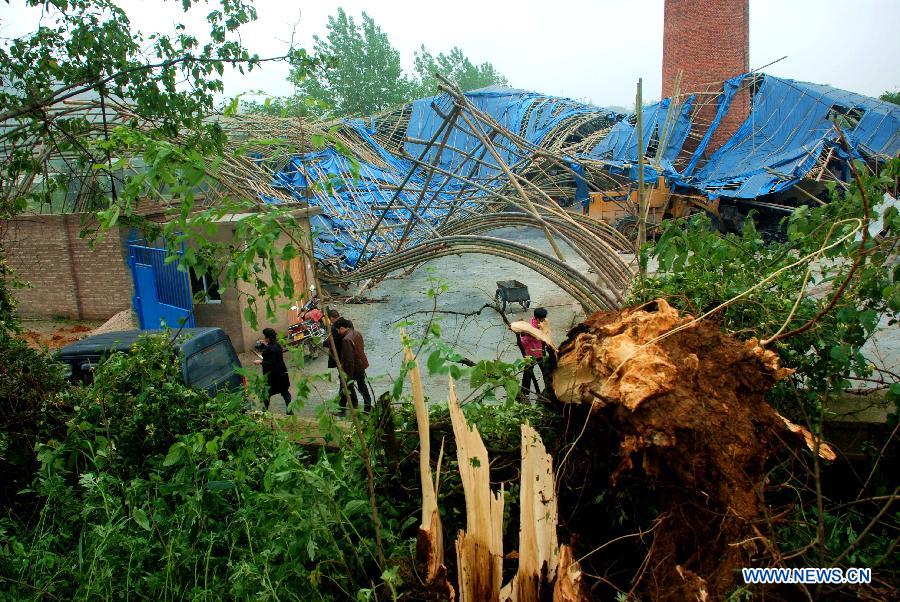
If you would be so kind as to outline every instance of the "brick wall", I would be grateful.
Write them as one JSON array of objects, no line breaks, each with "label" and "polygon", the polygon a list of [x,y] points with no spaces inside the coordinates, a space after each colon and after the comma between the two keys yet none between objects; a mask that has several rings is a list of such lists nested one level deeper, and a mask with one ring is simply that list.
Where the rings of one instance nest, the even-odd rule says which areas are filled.
[{"label": "brick wall", "polygon": [[89,214],[68,214],[64,215],[34,215],[20,216],[5,223],[0,230],[0,240],[8,263],[21,279],[31,283],[34,287],[12,291],[18,302],[18,313],[24,317],[63,317],[77,319],[106,319],[118,312],[131,306],[132,284],[123,249],[123,232],[111,232],[91,250],[87,240],[78,237]]},{"label": "brick wall", "polygon": [[[677,76],[681,72],[680,93],[712,91],[710,85],[749,71],[749,0],[666,0],[664,11],[664,39],[663,44],[662,91],[663,97],[670,97],[674,92]],[[730,111],[712,138],[707,154],[714,151],[731,136],[749,114],[749,93],[743,89],[735,98]],[[715,113],[715,105],[702,108],[699,120],[705,123],[711,121]]]}]

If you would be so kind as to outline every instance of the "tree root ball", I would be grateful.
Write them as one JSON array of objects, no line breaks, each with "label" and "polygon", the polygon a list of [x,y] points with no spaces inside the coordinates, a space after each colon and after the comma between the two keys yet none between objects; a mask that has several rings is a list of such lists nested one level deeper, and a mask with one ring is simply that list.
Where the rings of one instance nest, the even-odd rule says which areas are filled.
[{"label": "tree root ball", "polygon": [[[762,493],[767,461],[788,432],[785,423],[764,398],[776,381],[792,372],[779,367],[777,354],[761,348],[756,340],[742,342],[721,332],[716,324],[680,315],[662,299],[652,303],[618,312],[597,312],[571,331],[559,350],[559,363],[553,375],[554,392],[561,403],[591,405],[590,425],[617,434],[619,461],[609,477],[613,487],[624,473],[651,482],[661,511],[639,590],[652,599],[719,599],[736,586],[735,579],[762,539],[758,535],[764,508]],[[590,445],[591,431],[586,432],[577,445]]]}]

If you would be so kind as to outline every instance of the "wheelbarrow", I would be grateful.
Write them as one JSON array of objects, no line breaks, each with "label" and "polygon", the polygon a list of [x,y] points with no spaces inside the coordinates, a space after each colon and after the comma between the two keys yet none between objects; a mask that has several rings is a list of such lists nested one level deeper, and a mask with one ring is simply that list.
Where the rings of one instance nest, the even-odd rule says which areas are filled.
[{"label": "wheelbarrow", "polygon": [[515,280],[508,280],[504,281],[496,281],[497,289],[495,295],[495,299],[502,312],[505,312],[508,304],[515,303],[519,303],[522,309],[527,309],[530,305],[530,297],[527,285]]}]

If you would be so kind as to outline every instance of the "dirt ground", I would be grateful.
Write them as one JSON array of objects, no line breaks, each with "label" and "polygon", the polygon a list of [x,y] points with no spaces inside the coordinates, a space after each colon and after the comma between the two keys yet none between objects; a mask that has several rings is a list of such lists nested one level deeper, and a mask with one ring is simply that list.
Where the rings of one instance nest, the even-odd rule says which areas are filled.
[{"label": "dirt ground", "polygon": [[104,321],[54,320],[37,320],[25,319],[21,321],[22,333],[21,338],[25,339],[32,348],[39,349],[45,347],[51,350],[60,349],[89,335],[91,331],[101,325]]}]

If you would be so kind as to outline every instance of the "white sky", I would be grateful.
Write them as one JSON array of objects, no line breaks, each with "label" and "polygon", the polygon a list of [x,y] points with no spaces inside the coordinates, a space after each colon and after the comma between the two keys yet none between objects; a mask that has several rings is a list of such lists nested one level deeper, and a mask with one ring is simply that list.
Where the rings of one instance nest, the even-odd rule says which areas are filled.
[{"label": "white sky", "polygon": [[[255,0],[259,21],[242,28],[244,44],[261,56],[273,56],[285,53],[294,23],[298,23],[294,43],[312,49],[312,34],[325,35],[327,18],[340,5],[355,17],[364,10],[375,19],[401,54],[406,68],[411,71],[414,51],[422,44],[435,53],[458,46],[475,62],[490,61],[516,87],[584,100],[601,105],[633,106],[636,80],[643,77],[645,100],[660,96],[663,22],[663,0],[519,0],[514,2],[457,0],[452,2],[328,0],[305,1]],[[770,74],[830,85],[873,96],[900,88],[900,0],[750,0],[750,67],[755,68],[787,55],[786,59],[766,69]],[[248,75],[225,72],[227,96],[260,89],[275,95],[290,94],[286,64],[268,64]],[[177,20],[185,20],[179,3],[154,0],[122,0],[134,25],[145,31],[170,31]],[[0,37],[34,29],[35,13],[0,1]],[[209,9],[200,5],[197,16],[201,18]]]}]

